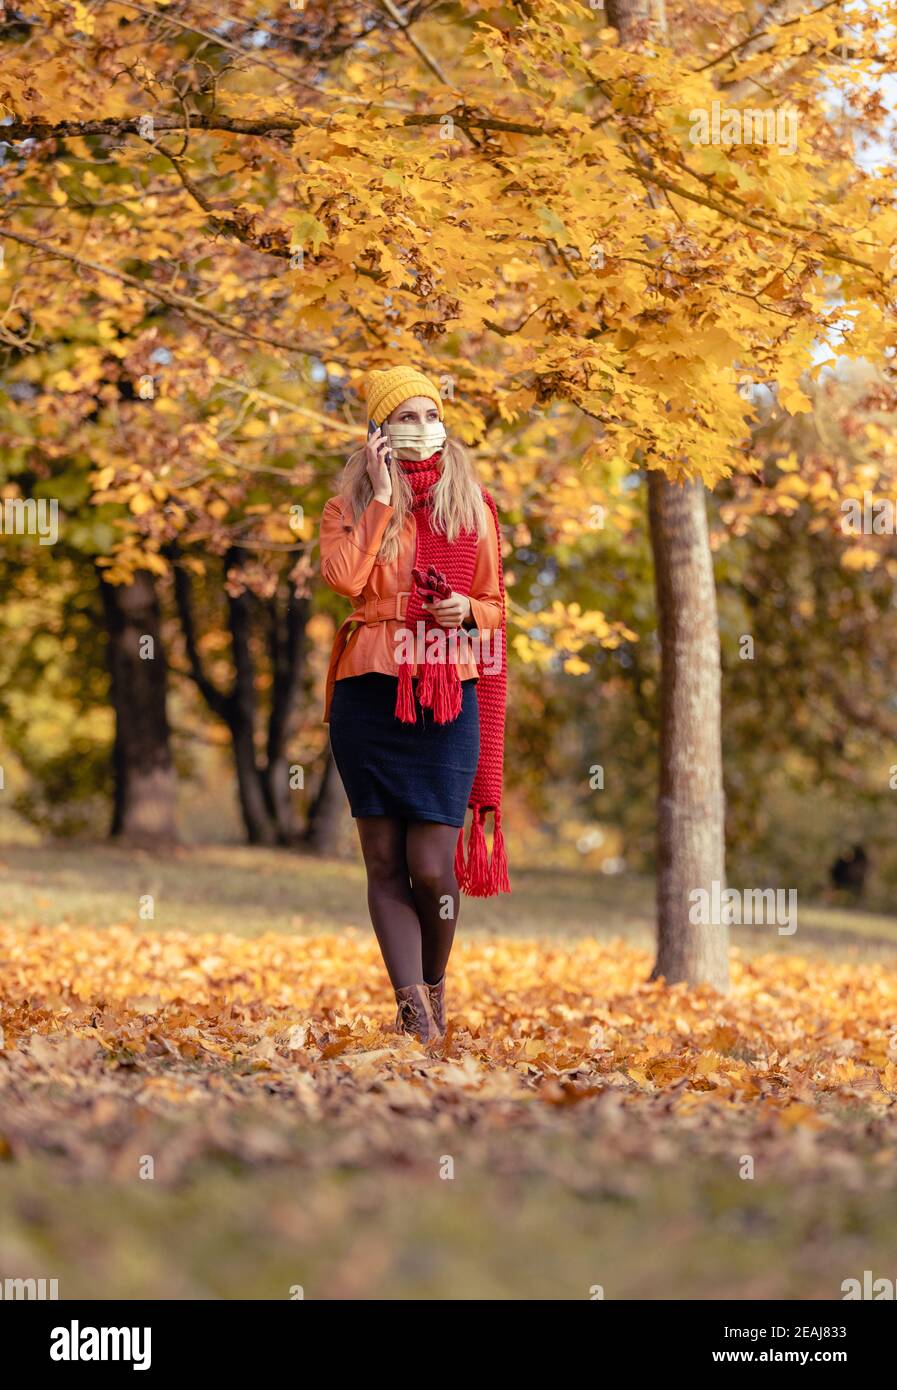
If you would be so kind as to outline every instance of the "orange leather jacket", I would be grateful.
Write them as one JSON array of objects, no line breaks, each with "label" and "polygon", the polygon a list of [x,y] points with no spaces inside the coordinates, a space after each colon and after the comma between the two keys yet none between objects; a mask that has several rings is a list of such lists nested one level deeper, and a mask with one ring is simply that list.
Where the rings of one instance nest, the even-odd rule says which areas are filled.
[{"label": "orange leather jacket", "polygon": [[[377,555],[393,506],[372,499],[356,524],[340,497],[326,502],[320,526],[320,569],[327,586],[353,600],[354,610],[336,633],[327,679],[324,722],[328,721],[335,680],[372,672],[398,676],[394,633],[401,627],[411,589],[416,539],[416,522],[409,514],[400,534],[397,557],[389,563],[377,562]],[[498,576],[498,537],[490,514],[487,510],[487,529],[478,542],[471,592],[471,625],[486,631],[499,628],[503,615]],[[470,660],[458,664],[460,680],[478,677],[475,661]]]}]

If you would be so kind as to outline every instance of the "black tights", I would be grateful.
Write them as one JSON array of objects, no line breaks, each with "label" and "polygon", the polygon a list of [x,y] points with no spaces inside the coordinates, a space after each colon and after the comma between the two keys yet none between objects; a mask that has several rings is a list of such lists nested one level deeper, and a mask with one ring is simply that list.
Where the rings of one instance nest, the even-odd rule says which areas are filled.
[{"label": "black tights", "polygon": [[409,821],[388,817],[364,817],[356,820],[367,872],[369,912],[393,988],[424,982],[435,985],[443,977],[452,946],[460,901],[453,863],[459,828],[431,822]]}]

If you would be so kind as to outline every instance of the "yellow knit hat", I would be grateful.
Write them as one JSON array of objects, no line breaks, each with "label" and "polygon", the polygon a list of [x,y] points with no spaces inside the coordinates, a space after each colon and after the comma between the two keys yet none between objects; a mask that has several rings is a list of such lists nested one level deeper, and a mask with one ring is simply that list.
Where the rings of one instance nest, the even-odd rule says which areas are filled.
[{"label": "yellow knit hat", "polygon": [[439,418],[443,419],[443,403],[438,390],[428,377],[412,366],[398,366],[384,371],[371,371],[367,392],[367,418],[379,426],[403,402],[415,396],[431,398],[437,406]]}]

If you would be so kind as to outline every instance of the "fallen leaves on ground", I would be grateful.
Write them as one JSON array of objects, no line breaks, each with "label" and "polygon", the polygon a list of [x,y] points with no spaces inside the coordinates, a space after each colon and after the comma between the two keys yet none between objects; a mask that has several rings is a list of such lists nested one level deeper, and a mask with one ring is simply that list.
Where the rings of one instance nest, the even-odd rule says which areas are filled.
[{"label": "fallen leaves on ground", "polygon": [[[354,932],[314,937],[165,934],[131,930],[4,926],[0,928],[0,1154],[16,1159],[37,1151],[63,1158],[81,1172],[131,1173],[144,1136],[161,1120],[180,1136],[167,1150],[168,1172],[174,1179],[193,1158],[221,1150],[251,1164],[295,1158],[304,1143],[297,1131],[326,1127],[335,1137],[322,1162],[400,1161],[404,1142],[424,1132],[503,1136],[564,1130],[629,1136],[662,1159],[673,1136],[691,1135],[704,1149],[753,1153],[746,1143],[782,1145],[807,1162],[839,1166],[847,1178],[857,1150],[886,1173],[897,1151],[896,967],[879,964],[830,964],[775,955],[735,960],[731,996],[649,982],[650,957],[625,942],[458,941],[447,987],[451,1027],[445,1045],[432,1053],[391,1033],[391,996],[374,941]],[[836,1129],[842,1141],[836,1148],[826,1141]]]}]

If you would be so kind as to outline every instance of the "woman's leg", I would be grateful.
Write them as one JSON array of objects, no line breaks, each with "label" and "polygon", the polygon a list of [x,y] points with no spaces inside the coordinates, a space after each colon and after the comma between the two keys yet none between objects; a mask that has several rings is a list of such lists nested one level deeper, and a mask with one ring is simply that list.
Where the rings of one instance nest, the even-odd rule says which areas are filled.
[{"label": "woman's leg", "polygon": [[416,905],[422,936],[423,981],[432,985],[439,983],[444,974],[452,947],[460,902],[460,895],[454,869],[454,859],[459,827],[429,822],[413,821],[408,823],[406,841],[406,854],[413,898]]},{"label": "woman's leg", "polygon": [[367,875],[369,912],[393,988],[397,990],[423,981],[421,926],[411,891],[406,853],[406,821],[389,817],[360,817],[356,819]]}]

